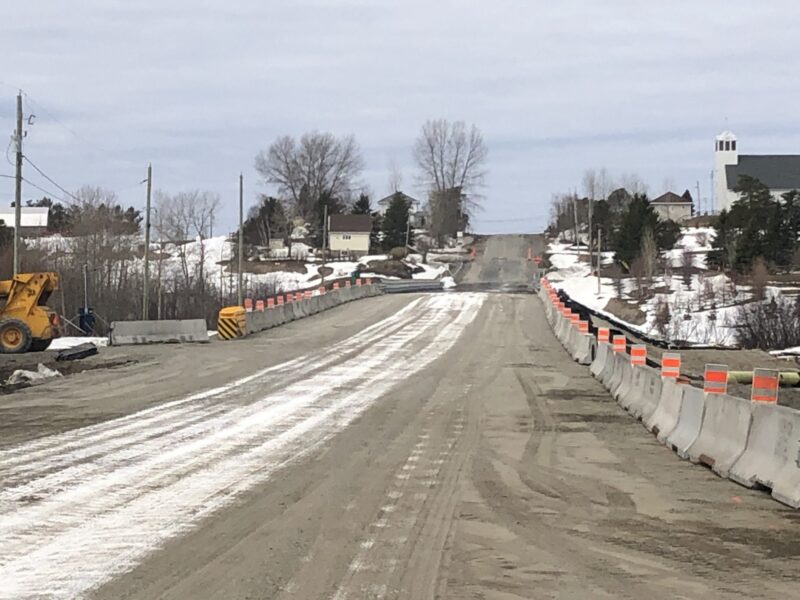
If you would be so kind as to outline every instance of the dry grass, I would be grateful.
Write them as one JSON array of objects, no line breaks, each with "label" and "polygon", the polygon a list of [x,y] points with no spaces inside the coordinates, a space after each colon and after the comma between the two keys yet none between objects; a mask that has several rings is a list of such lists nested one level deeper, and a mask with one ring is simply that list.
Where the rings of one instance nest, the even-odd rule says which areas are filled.
[{"label": "dry grass", "polygon": [[638,305],[622,301],[616,298],[612,298],[606,305],[604,310],[622,320],[635,325],[643,325],[646,321],[646,317],[645,313],[641,311]]}]

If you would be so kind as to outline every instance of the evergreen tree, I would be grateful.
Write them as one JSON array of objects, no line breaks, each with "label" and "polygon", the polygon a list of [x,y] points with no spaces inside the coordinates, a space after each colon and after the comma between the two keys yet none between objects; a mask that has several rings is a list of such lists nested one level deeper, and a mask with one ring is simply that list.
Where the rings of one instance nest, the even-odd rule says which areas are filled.
[{"label": "evergreen tree", "polygon": [[[384,216],[382,225],[383,241],[383,247],[386,252],[396,247],[405,247],[410,207],[402,194],[398,192],[394,194],[389,206]],[[409,245],[414,240],[409,237]]]},{"label": "evergreen tree", "polygon": [[622,214],[619,226],[611,240],[611,247],[615,252],[615,260],[621,265],[629,270],[635,259],[640,255],[643,238],[649,230],[652,235],[658,251],[663,251],[673,248],[680,235],[680,226],[671,221],[662,221],[652,207],[645,194],[637,194],[631,200]]},{"label": "evergreen tree", "polygon": [[243,225],[243,236],[246,245],[268,246],[271,240],[284,238],[288,233],[288,223],[282,202],[276,198],[264,195],[260,195],[258,204],[250,208],[248,216]]}]

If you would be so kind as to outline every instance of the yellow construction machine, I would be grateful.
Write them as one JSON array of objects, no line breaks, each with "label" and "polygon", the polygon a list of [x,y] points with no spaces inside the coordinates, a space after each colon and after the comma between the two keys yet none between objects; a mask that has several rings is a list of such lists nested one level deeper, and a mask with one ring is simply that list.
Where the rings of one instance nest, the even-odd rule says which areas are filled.
[{"label": "yellow construction machine", "polygon": [[0,312],[0,353],[14,354],[32,351],[45,351],[53,339],[60,336],[58,314],[45,305],[52,293],[57,290],[59,281],[57,273],[47,272],[19,274],[10,280],[0,280],[0,302],[4,302]]}]

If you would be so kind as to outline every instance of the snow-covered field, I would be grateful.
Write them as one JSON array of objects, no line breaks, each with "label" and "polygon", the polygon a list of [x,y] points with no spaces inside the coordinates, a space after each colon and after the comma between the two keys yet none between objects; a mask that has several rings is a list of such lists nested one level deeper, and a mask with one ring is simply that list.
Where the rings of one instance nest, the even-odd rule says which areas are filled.
[{"label": "snow-covered field", "polygon": [[[199,239],[181,245],[165,244],[162,252],[169,256],[159,259],[160,249],[158,244],[152,244],[151,268],[154,275],[160,267],[162,279],[166,281],[181,279],[185,268],[192,274],[199,273],[201,264],[203,273],[212,281],[224,284],[231,276],[225,265],[234,258],[234,250],[227,236],[216,236],[211,238]],[[267,273],[245,273],[245,285],[251,289],[274,287],[276,292],[286,292],[309,287],[316,281],[320,281],[321,262],[310,258],[311,248],[304,243],[293,243],[291,254],[292,259],[305,261],[305,272],[279,271]],[[405,261],[408,265],[421,267],[424,272],[413,274],[414,279],[439,279],[448,273],[448,266],[435,261],[434,255],[428,264],[422,264],[422,255],[411,255]],[[328,278],[349,277],[359,265],[368,265],[370,261],[387,260],[387,255],[372,255],[363,257],[358,261],[327,261],[326,266],[334,271]],[[70,251],[71,240],[60,235],[52,235],[29,240],[31,245],[50,253],[66,253]],[[129,264],[134,271],[143,271],[143,258],[133,258]],[[133,248],[142,242],[137,238],[132,237],[126,242]],[[363,277],[378,276],[364,268],[362,272]],[[288,258],[288,250],[282,253]]]},{"label": "snow-covered field", "polygon": [[[554,285],[582,304],[625,323],[633,329],[656,338],[660,337],[704,345],[735,346],[735,339],[733,326],[738,305],[751,299],[750,288],[743,286],[736,286],[726,275],[708,272],[693,273],[685,278],[681,273],[685,253],[692,255],[694,269],[705,269],[707,253],[711,250],[713,228],[684,228],[681,239],[673,250],[665,253],[672,268],[671,273],[662,273],[654,277],[649,287],[655,294],[642,303],[636,302],[636,287],[633,278],[623,280],[621,300],[644,313],[646,321],[639,325],[628,322],[606,310],[609,300],[619,297],[612,278],[601,278],[598,294],[598,280],[586,261],[586,249],[581,252],[585,260],[579,260],[579,252],[568,244],[551,243],[548,250],[550,262],[556,270],[547,275]],[[613,253],[604,253],[603,264],[612,264]],[[669,317],[664,324],[659,323],[658,314]],[[767,288],[768,295],[780,293],[774,288]]]}]

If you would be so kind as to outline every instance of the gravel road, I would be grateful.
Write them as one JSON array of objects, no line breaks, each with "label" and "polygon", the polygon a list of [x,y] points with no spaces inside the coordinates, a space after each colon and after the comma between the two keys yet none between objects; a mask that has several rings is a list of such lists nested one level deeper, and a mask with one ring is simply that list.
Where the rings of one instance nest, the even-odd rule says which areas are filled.
[{"label": "gravel road", "polygon": [[[571,362],[547,326],[539,299],[528,294],[470,292],[366,299],[239,342],[134,350],[138,364],[77,375],[0,399],[0,598],[206,599],[480,598],[498,600],[541,598],[790,598],[796,593],[800,570],[800,517],[762,492],[747,490],[681,460],[659,444],[609,397],[584,367]],[[491,237],[464,280],[514,284],[528,278],[527,250],[535,238]]]}]

